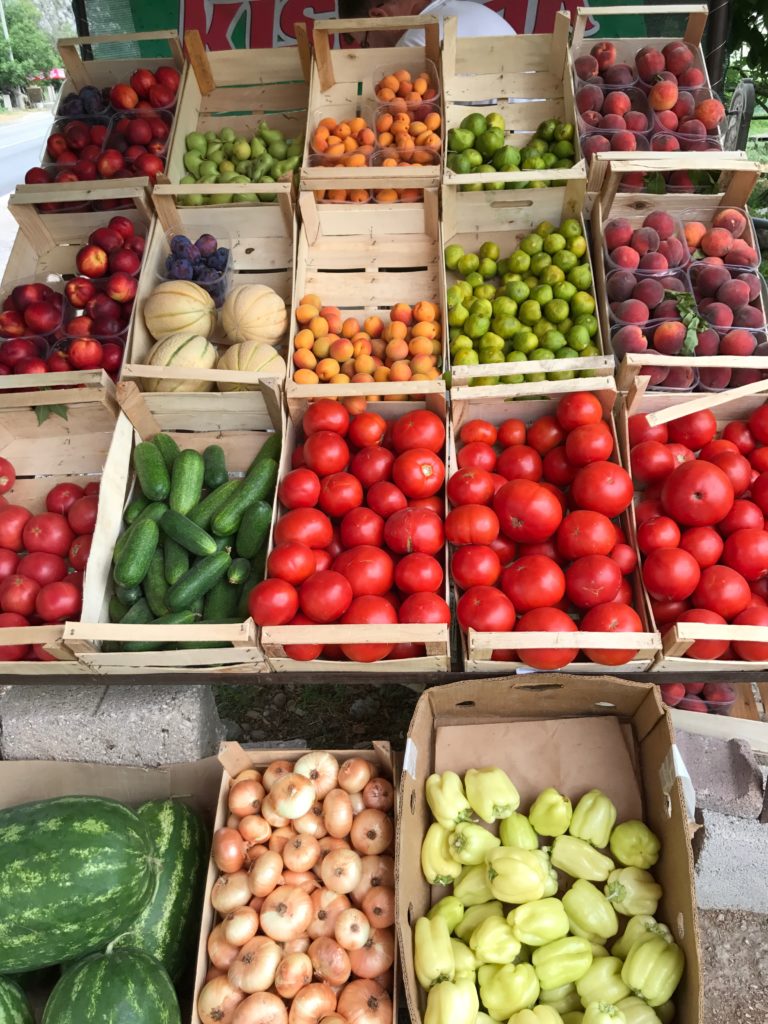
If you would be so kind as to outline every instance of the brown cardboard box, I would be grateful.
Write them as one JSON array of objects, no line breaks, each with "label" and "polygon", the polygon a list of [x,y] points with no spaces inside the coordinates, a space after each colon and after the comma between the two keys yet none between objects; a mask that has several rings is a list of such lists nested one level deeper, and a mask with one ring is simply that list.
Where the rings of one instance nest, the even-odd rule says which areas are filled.
[{"label": "brown cardboard box", "polygon": [[662,854],[653,871],[665,892],[658,912],[686,954],[686,972],[676,995],[676,1024],[699,1024],[702,1012],[700,965],[692,855],[683,791],[673,765],[674,737],[671,722],[654,686],[606,677],[554,675],[527,680],[513,677],[469,681],[428,689],[420,698],[411,721],[402,771],[398,817],[396,861],[397,925],[406,995],[412,1022],[420,1024],[425,1002],[413,969],[412,924],[430,908],[434,897],[419,868],[420,843],[432,819],[424,791],[425,780],[433,771],[497,765],[504,768],[521,791],[521,807],[526,810],[535,794],[549,785],[559,787],[574,801],[593,786],[603,789],[618,803],[620,820],[639,813],[662,841]]}]

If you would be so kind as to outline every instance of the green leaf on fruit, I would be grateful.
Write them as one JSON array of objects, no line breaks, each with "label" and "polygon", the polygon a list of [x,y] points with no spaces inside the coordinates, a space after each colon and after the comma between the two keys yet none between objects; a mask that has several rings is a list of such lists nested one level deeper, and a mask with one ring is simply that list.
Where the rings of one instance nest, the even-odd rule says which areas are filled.
[{"label": "green leaf on fruit", "polygon": [[710,325],[699,316],[695,298],[692,294],[683,292],[665,291],[665,296],[675,300],[680,318],[686,329],[686,333],[681,351],[683,355],[694,355],[698,344],[698,332],[707,330]]},{"label": "green leaf on fruit", "polygon": [[666,194],[666,183],[662,174],[657,172],[645,174],[645,188],[648,193],[653,194]]},{"label": "green leaf on fruit", "polygon": [[55,405],[38,406],[34,408],[38,424],[41,425],[52,415],[58,416],[65,420],[68,420],[68,406],[61,404],[53,404]]}]

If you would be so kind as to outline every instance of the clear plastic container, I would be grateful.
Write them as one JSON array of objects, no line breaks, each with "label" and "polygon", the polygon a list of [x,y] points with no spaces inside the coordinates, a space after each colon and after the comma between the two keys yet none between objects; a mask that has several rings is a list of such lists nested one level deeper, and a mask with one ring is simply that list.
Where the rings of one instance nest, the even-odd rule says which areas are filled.
[{"label": "clear plastic container", "polygon": [[422,147],[415,147],[409,150],[401,150],[394,146],[380,148],[371,156],[371,166],[380,167],[427,166],[435,166],[440,164],[441,158],[440,151]]},{"label": "clear plastic container", "polygon": [[93,302],[82,308],[75,307],[67,300],[65,307],[63,322],[63,341],[67,344],[79,337],[91,337],[103,342],[110,341],[122,344],[126,341],[129,323],[130,307],[125,315],[122,303],[115,303],[106,293],[106,280],[90,280],[94,290]]},{"label": "clear plastic container", "polygon": [[[621,136],[631,135],[634,139],[634,149],[629,151],[640,152],[647,152],[649,148],[649,142],[647,136],[625,131],[605,131],[595,130],[579,136],[582,152],[587,160],[591,160],[593,152],[626,151],[627,150],[619,144],[625,140]],[[607,146],[602,144],[595,149],[594,139],[601,137],[607,142]]]},{"label": "clear plastic container", "polygon": [[[78,118],[59,118],[53,123],[46,142],[42,166],[49,172],[52,181],[57,171],[70,170],[79,159],[90,159],[94,163],[105,147],[105,143],[110,130],[111,118],[107,115],[91,115]],[[51,138],[55,136],[62,146],[62,140],[67,142],[66,151],[75,156],[75,160],[59,162],[57,153],[50,150]],[[95,146],[95,150],[91,149],[86,157],[81,157],[81,151]]]},{"label": "clear plastic container", "polygon": [[[760,274],[753,270],[714,265],[696,261],[690,265],[687,273],[692,293],[697,297],[697,305],[701,315],[716,327],[727,331],[731,329],[745,329],[751,332],[765,330],[767,325],[766,316],[766,283]],[[724,295],[719,289],[727,290],[730,281],[741,281],[748,286],[748,301],[741,305],[752,307],[761,318],[758,323],[754,314],[749,315],[749,320],[740,312],[740,308],[735,305],[741,297],[738,293],[744,290],[740,288],[735,295]],[[707,299],[713,299],[732,308],[734,313],[734,322],[730,324],[719,324],[708,316],[706,311]]]},{"label": "clear plastic container", "polygon": [[[580,134],[586,134],[596,131],[602,134],[608,131],[623,130],[628,130],[636,134],[646,134],[653,129],[653,117],[645,94],[637,88],[629,87],[623,89],[618,88],[603,94],[602,104],[600,112],[579,112],[579,95],[584,93],[584,88],[580,89],[576,95],[577,124]],[[645,127],[632,127],[631,123],[627,128],[601,128],[599,124],[592,123],[593,119],[586,115],[596,114],[601,118],[607,114],[616,114],[623,117],[631,111],[638,114],[642,114],[645,119]],[[617,96],[617,92],[624,92],[630,104],[629,109],[623,110],[623,103]],[[614,109],[616,103],[622,104]]]},{"label": "clear plastic container", "polygon": [[[0,305],[2,309],[0,316],[0,344],[10,340],[21,339],[30,340],[36,349],[45,350],[61,335],[65,303],[62,278],[58,274],[44,273],[7,283],[0,294]],[[29,309],[33,304],[38,308]]]},{"label": "clear plastic container", "polygon": [[[682,249],[682,262],[665,270],[658,270],[623,267],[614,260],[608,248],[605,236],[613,220],[609,220],[604,226],[603,250],[606,273],[615,270],[623,270],[630,269],[638,276],[664,276],[670,273],[676,275],[688,265],[690,258],[689,250],[682,221],[677,215],[669,214],[674,224],[674,229],[672,237],[676,238]],[[643,225],[639,223],[634,228],[638,229]],[[687,286],[685,290],[691,290]]]},{"label": "clear plastic container", "polygon": [[[126,111],[115,114],[111,119],[104,148],[116,148],[123,152],[132,145],[140,145],[146,147],[149,152],[162,158],[167,152],[173,125],[173,114],[164,107],[151,110],[146,109]],[[139,130],[141,134],[136,136],[136,142],[132,141],[131,133]],[[147,124],[151,134],[149,139],[142,141],[146,137]],[[129,160],[129,166],[133,163]]]},{"label": "clear plastic container", "polygon": [[[169,231],[165,233],[161,269],[155,272],[158,281],[179,280],[191,280],[210,294],[217,307],[221,307],[230,288],[233,274],[232,249],[237,240],[223,234],[215,223],[197,225],[192,238]],[[201,261],[197,262],[197,244],[203,236],[209,236],[217,243],[214,249],[212,241],[206,239]],[[172,261],[177,261],[178,274],[170,276]],[[184,271],[191,272],[192,276],[178,276]],[[202,278],[195,274],[204,274]]]},{"label": "clear plastic container", "polygon": [[[660,683],[661,698],[668,707],[680,710],[723,715],[731,715],[736,699],[735,686],[728,683],[712,682]],[[692,668],[696,662],[692,662]]]},{"label": "clear plastic container", "polygon": [[[674,367],[643,367],[639,370],[640,375],[650,375],[651,379],[648,390],[678,394],[683,394],[695,392],[699,385],[699,372],[696,368],[688,366]],[[664,371],[660,379],[659,371]]]},{"label": "clear plastic container", "polygon": [[407,49],[401,49],[393,52],[391,61],[373,71],[371,79],[372,96],[378,103],[386,103],[387,99],[382,99],[378,93],[378,88],[382,80],[390,76],[399,77],[398,72],[402,70],[409,72],[412,81],[416,81],[425,71],[429,77],[430,86],[427,92],[434,95],[423,94],[419,96],[417,100],[412,101],[405,97],[407,106],[417,105],[425,101],[438,103],[441,95],[439,75],[435,64],[429,59],[422,56],[409,57]]}]

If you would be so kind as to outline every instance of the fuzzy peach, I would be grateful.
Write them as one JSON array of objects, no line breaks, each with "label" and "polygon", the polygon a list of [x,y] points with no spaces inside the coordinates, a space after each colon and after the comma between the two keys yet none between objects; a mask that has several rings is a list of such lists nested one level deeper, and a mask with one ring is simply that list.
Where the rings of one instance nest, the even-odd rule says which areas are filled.
[{"label": "fuzzy peach", "polygon": [[709,356],[718,354],[720,346],[720,338],[717,332],[710,328],[703,331],[697,332],[697,339],[696,354],[700,356]]},{"label": "fuzzy peach", "polygon": [[679,93],[678,99],[672,109],[679,120],[683,120],[686,117],[692,116],[695,108],[695,99],[691,93],[683,91]]},{"label": "fuzzy peach", "polygon": [[649,272],[662,272],[669,269],[669,265],[665,256],[660,252],[649,252],[641,256],[638,269]]},{"label": "fuzzy peach", "polygon": [[599,73],[599,65],[597,59],[591,55],[583,55],[576,58],[574,62],[574,68],[578,78],[585,81],[595,76]]},{"label": "fuzzy peach", "polygon": [[721,327],[730,328],[734,323],[734,311],[724,303],[715,301],[710,304],[703,310],[704,318],[716,327]]},{"label": "fuzzy peach", "polygon": [[756,337],[747,330],[737,328],[729,331],[724,335],[720,344],[720,352],[725,355],[747,356],[752,355],[756,347]]},{"label": "fuzzy peach", "polygon": [[694,368],[690,366],[676,366],[671,368],[665,378],[664,382],[668,388],[673,389],[685,390],[690,388],[693,384],[695,379]]},{"label": "fuzzy peach", "polygon": [[755,267],[759,262],[759,257],[756,250],[742,239],[735,239],[731,248],[727,255],[727,263],[732,266],[749,267]]},{"label": "fuzzy peach", "polygon": [[632,298],[636,299],[646,304],[650,310],[654,309],[664,300],[664,288],[658,280],[653,278],[645,278],[637,283],[632,293]]},{"label": "fuzzy peach", "polygon": [[675,222],[671,215],[662,210],[657,210],[646,216],[643,222],[643,227],[651,228],[656,231],[660,240],[664,240],[669,238],[674,235],[675,229]]},{"label": "fuzzy peach", "polygon": [[676,301],[673,299],[668,299],[663,301],[660,305],[655,308],[654,313],[654,319],[665,319],[678,316],[679,314]]},{"label": "fuzzy peach", "polygon": [[594,134],[586,137],[582,144],[582,148],[585,158],[590,159],[595,153],[611,151],[611,143],[607,137],[601,134]]},{"label": "fuzzy peach", "polygon": [[624,92],[619,89],[608,94],[605,98],[602,111],[604,115],[612,114],[621,116],[623,117],[631,108],[631,102],[629,96]]},{"label": "fuzzy peach", "polygon": [[617,131],[612,134],[610,142],[611,150],[619,152],[634,152],[637,148],[637,137],[631,132],[625,131]]},{"label": "fuzzy peach", "polygon": [[706,225],[698,221],[689,221],[684,226],[684,230],[686,241],[690,249],[695,249],[699,247],[702,239],[707,232]]},{"label": "fuzzy peach", "polygon": [[693,279],[697,290],[705,297],[711,297],[715,296],[719,289],[731,279],[729,271],[725,268],[721,266],[708,265],[703,267],[698,271]]},{"label": "fuzzy peach", "polygon": [[648,120],[646,115],[642,111],[628,110],[624,116],[624,118],[627,130],[634,132],[641,133],[646,131],[648,127]]},{"label": "fuzzy peach", "polygon": [[604,114],[601,118],[599,126],[601,130],[610,131],[621,131],[626,130],[626,123],[623,116],[616,114]]},{"label": "fuzzy peach", "polygon": [[727,229],[736,238],[741,238],[747,226],[747,220],[745,216],[741,211],[731,208],[727,208],[718,211],[713,219],[713,227],[721,227]]},{"label": "fuzzy peach", "polygon": [[635,325],[622,326],[613,336],[612,343],[614,351],[620,358],[627,353],[636,353],[646,351],[648,347],[648,341],[646,336],[640,327]]},{"label": "fuzzy peach", "polygon": [[673,236],[661,241],[659,247],[659,253],[664,256],[669,267],[675,267],[680,266],[685,262],[686,254],[682,243],[677,237]]},{"label": "fuzzy peach", "polygon": [[648,321],[650,316],[650,312],[646,304],[634,299],[630,299],[625,301],[610,304],[611,311],[616,319],[624,323],[633,324],[642,324]]},{"label": "fuzzy peach", "polygon": [[622,86],[630,86],[635,80],[635,76],[631,67],[627,64],[623,63],[619,63],[605,70],[603,76],[605,84],[613,87]]},{"label": "fuzzy peach", "polygon": [[639,268],[640,254],[633,248],[628,245],[622,245],[615,249],[611,253],[611,258],[617,266],[630,270]]},{"label": "fuzzy peach", "polygon": [[616,60],[616,47],[614,43],[608,40],[602,40],[594,45],[589,52],[597,60],[599,72],[603,72],[607,68],[613,65]]},{"label": "fuzzy peach", "polygon": [[673,110],[664,110],[656,113],[656,121],[664,130],[672,132],[677,131],[679,124],[678,117]]},{"label": "fuzzy peach", "polygon": [[669,110],[673,108],[678,99],[679,91],[677,84],[672,82],[664,81],[658,81],[652,87],[648,95],[648,101],[652,110],[657,111]]},{"label": "fuzzy peach", "polygon": [[666,69],[665,59],[663,53],[653,47],[648,46],[641,49],[635,54],[635,62],[639,77],[647,82],[651,81],[656,75]]},{"label": "fuzzy peach", "polygon": [[694,63],[694,54],[688,45],[681,40],[671,42],[665,45],[662,51],[665,61],[666,69],[677,76],[681,74]]},{"label": "fuzzy peach", "polygon": [[749,303],[750,299],[750,289],[748,283],[737,279],[731,279],[723,284],[718,290],[715,297],[717,301],[726,305],[735,310]]},{"label": "fuzzy peach", "polygon": [[699,378],[700,382],[703,386],[712,390],[725,390],[729,385],[733,371],[728,367],[702,367],[699,371]]},{"label": "fuzzy peach", "polygon": [[604,238],[609,252],[621,246],[628,246],[632,237],[633,229],[631,222],[625,218],[616,218],[611,220],[605,225],[604,232]]},{"label": "fuzzy peach", "polygon": [[582,115],[588,111],[601,111],[603,106],[604,98],[602,90],[598,86],[588,84],[578,90],[575,97],[577,109]]},{"label": "fuzzy peach", "polygon": [[733,246],[734,238],[730,231],[725,228],[719,227],[714,227],[705,233],[700,242],[700,246],[706,255],[713,256],[724,257],[729,253]]},{"label": "fuzzy peach", "polygon": [[655,152],[675,152],[680,151],[681,147],[679,140],[673,134],[656,134],[651,140],[651,150]]},{"label": "fuzzy peach", "polygon": [[765,323],[765,319],[761,311],[753,306],[746,305],[735,311],[733,322],[734,326],[754,329],[763,327]]},{"label": "fuzzy peach", "polygon": [[593,110],[584,112],[582,119],[586,125],[592,128],[596,128],[600,126],[602,118],[601,114]]},{"label": "fuzzy peach", "polygon": [[694,113],[697,119],[703,123],[707,131],[714,131],[723,121],[725,117],[725,110],[724,106],[720,100],[713,98],[701,101],[695,108]]},{"label": "fuzzy peach", "polygon": [[656,328],[653,335],[653,346],[659,353],[670,355],[680,354],[686,334],[686,327],[679,321],[666,321]]},{"label": "fuzzy peach", "polygon": [[699,88],[705,85],[705,77],[703,73],[699,68],[691,67],[684,71],[678,76],[678,80],[680,87],[689,89],[694,88]]},{"label": "fuzzy peach", "polygon": [[608,300],[612,302],[619,301],[623,301],[632,297],[635,288],[637,284],[637,278],[630,270],[617,270],[609,274],[606,280],[606,292]]},{"label": "fuzzy peach", "polygon": [[659,236],[655,229],[651,227],[642,227],[635,230],[632,235],[631,241],[631,245],[640,256],[642,256],[649,252],[657,252],[660,242]]}]

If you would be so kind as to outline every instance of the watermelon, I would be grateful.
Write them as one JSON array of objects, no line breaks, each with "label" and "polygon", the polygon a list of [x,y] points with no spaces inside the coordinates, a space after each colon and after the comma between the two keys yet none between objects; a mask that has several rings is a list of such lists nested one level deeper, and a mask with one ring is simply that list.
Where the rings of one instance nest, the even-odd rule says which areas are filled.
[{"label": "watermelon", "polygon": [[156,883],[157,869],[146,827],[134,812],[116,801],[90,797],[64,797],[22,805],[0,811],[0,974],[27,971],[77,958],[102,947],[130,926],[151,898]]},{"label": "watermelon", "polygon": [[41,1024],[175,1024],[180,1024],[181,1016],[177,996],[166,970],[152,957],[140,950],[117,949],[111,952],[93,954],[68,969],[53,989],[45,1008]]},{"label": "watermelon", "polygon": [[152,899],[128,931],[114,940],[113,947],[129,947],[141,949],[158,959],[175,981],[194,958],[208,861],[208,847],[206,831],[199,817],[182,802],[171,800],[154,800],[143,805],[136,811],[145,826],[154,848],[154,855],[159,864],[159,880]]},{"label": "watermelon", "polygon": [[20,986],[13,981],[0,977],[0,1024],[34,1024],[34,1017],[25,995]]}]

